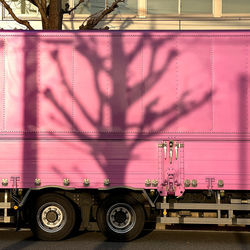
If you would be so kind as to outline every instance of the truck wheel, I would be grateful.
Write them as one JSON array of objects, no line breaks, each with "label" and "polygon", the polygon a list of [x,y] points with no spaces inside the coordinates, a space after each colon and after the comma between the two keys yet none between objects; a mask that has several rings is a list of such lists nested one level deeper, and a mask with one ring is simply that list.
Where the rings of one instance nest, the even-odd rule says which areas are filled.
[{"label": "truck wheel", "polygon": [[129,241],[134,239],[140,234],[143,229],[145,220],[145,215],[144,210],[141,204],[137,200],[130,196],[126,195],[122,196],[111,196],[107,198],[99,208],[97,212],[97,221],[99,228],[103,233],[106,237],[113,241]]},{"label": "truck wheel", "polygon": [[31,214],[31,228],[34,234],[38,239],[45,240],[60,240],[68,236],[72,231],[74,227],[75,223],[75,211],[70,201],[66,198],[58,194],[44,194],[39,197],[36,201],[34,208]]}]

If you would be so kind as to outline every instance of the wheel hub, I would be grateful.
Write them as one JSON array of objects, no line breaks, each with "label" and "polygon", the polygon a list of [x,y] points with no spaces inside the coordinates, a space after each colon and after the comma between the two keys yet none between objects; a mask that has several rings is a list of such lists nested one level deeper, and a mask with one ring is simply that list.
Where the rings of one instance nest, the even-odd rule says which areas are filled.
[{"label": "wheel hub", "polygon": [[55,222],[57,219],[58,218],[57,213],[56,213],[53,211],[49,211],[46,216],[46,219],[50,222]]},{"label": "wheel hub", "polygon": [[111,223],[117,227],[120,228],[126,227],[130,222],[131,216],[129,212],[126,208],[122,207],[118,207],[118,208],[113,210],[111,213]]},{"label": "wheel hub", "polygon": [[56,203],[51,203],[53,202],[45,204],[38,210],[37,217],[37,221],[40,228],[47,232],[51,232],[50,233],[59,231],[65,224],[66,222],[66,213],[63,207],[60,205]]},{"label": "wheel hub", "polygon": [[114,205],[108,210],[106,218],[107,219],[107,223],[111,229],[115,232],[120,233],[126,233],[131,230],[134,226],[136,221],[136,218],[135,213],[133,209],[130,205],[123,203],[119,203]]}]

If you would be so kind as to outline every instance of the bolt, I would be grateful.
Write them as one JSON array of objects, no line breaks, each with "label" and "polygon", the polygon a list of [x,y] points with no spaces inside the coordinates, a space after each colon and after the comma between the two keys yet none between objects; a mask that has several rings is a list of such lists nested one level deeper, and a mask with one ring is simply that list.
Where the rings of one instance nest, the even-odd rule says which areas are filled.
[{"label": "bolt", "polygon": [[65,186],[69,186],[70,184],[70,183],[69,179],[64,179],[64,184]]},{"label": "bolt", "polygon": [[184,182],[184,186],[187,187],[191,186],[190,185],[190,180],[188,179],[187,178]]},{"label": "bolt", "polygon": [[218,180],[218,187],[223,187],[224,185],[224,181],[222,180]]},{"label": "bolt", "polygon": [[157,187],[158,185],[158,180],[154,179],[153,181],[152,179],[152,185],[153,187]]},{"label": "bolt", "polygon": [[7,186],[8,184],[8,179],[2,179],[2,184],[3,186]]},{"label": "bolt", "polygon": [[192,182],[192,187],[197,187],[197,180],[193,179]]},{"label": "bolt", "polygon": [[151,186],[151,182],[150,179],[146,179],[145,184],[146,188],[147,187]]},{"label": "bolt", "polygon": [[84,183],[83,181],[84,185],[85,186],[89,186],[90,183],[89,179],[84,179]]},{"label": "bolt", "polygon": [[38,178],[36,178],[34,182],[36,186],[42,185],[41,184],[41,180]]},{"label": "bolt", "polygon": [[104,182],[105,187],[106,186],[110,185],[110,180],[109,179],[105,179]]}]

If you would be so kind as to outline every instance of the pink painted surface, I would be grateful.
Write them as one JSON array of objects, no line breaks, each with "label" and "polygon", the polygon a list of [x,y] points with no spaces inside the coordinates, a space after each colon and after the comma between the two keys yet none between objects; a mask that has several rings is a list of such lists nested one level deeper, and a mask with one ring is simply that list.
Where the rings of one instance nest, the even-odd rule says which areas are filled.
[{"label": "pink painted surface", "polygon": [[[18,187],[35,187],[34,182],[36,178],[41,179],[41,186],[63,186],[63,179],[70,179],[69,187],[82,188],[107,188],[121,186],[127,186],[135,188],[156,188],[164,194],[172,190],[178,196],[186,189],[219,189],[217,180],[223,180],[225,189],[233,189],[250,190],[250,154],[249,111],[250,33],[246,31],[240,32],[169,32],[165,31],[107,32],[0,32],[0,179],[6,178],[10,181],[8,187],[12,187],[11,176],[19,176]],[[166,161],[163,147],[159,149],[157,144],[170,141],[184,143],[184,148],[179,148],[177,161],[173,147],[173,161],[170,165],[170,153],[168,144]],[[186,179],[198,181],[197,187],[183,187]],[[157,187],[145,186],[146,179],[159,181]],[[89,179],[91,184],[87,187],[83,186],[83,179]],[[109,187],[104,186],[104,179],[110,179]],[[212,186],[208,186],[208,178],[212,179]]]}]

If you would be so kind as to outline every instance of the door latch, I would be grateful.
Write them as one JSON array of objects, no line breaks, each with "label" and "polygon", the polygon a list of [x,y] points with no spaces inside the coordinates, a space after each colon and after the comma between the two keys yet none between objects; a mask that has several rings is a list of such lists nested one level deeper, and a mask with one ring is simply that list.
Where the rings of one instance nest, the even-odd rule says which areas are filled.
[{"label": "door latch", "polygon": [[166,161],[167,157],[167,144],[164,140],[164,142],[160,144],[158,144],[158,148],[163,148],[164,150],[164,158]]},{"label": "door latch", "polygon": [[175,158],[177,161],[178,157],[178,146],[176,142],[175,144]]},{"label": "door latch", "polygon": [[[173,156],[173,148],[175,151],[175,158],[177,161],[178,157],[178,148],[183,148],[184,146],[184,144],[179,142],[169,141],[169,152],[170,164],[172,164]],[[164,158],[166,161],[167,157],[167,143],[168,142],[164,141],[160,144],[158,144],[158,148],[163,148],[164,152]]]},{"label": "door latch", "polygon": [[174,142],[173,141],[169,141],[169,150],[170,160],[170,164],[172,164],[173,152],[173,148]]},{"label": "door latch", "polygon": [[184,144],[183,143],[175,142],[175,157],[177,161],[178,157],[178,148],[183,148],[184,146]]}]

